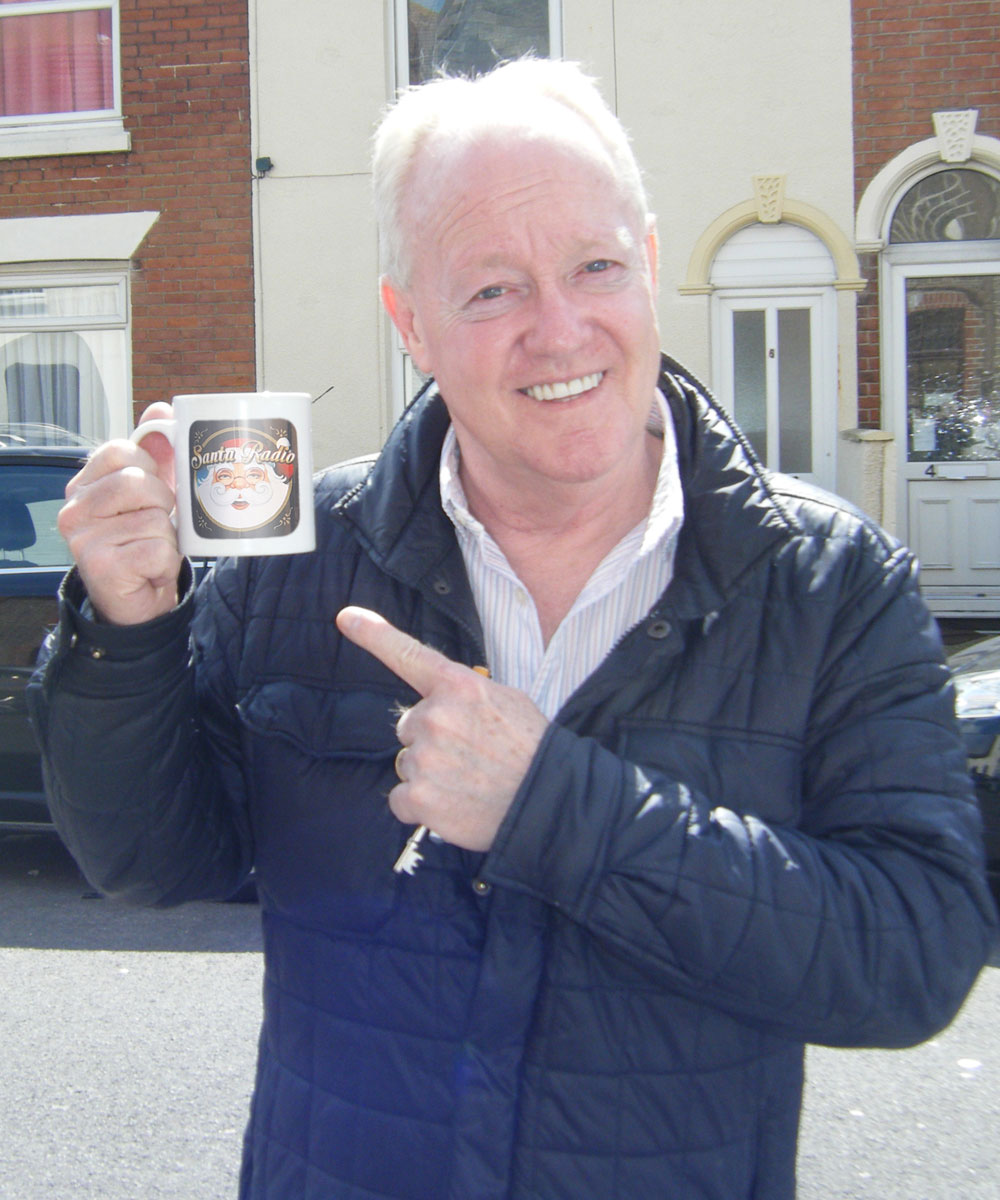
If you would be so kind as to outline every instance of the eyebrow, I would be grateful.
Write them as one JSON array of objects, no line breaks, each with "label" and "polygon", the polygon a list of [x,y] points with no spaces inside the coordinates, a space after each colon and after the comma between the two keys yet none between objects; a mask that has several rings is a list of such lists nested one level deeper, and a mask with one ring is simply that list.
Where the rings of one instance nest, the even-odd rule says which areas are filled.
[{"label": "eyebrow", "polygon": [[[616,226],[605,234],[594,237],[585,237],[571,243],[569,256],[583,260],[593,257],[605,257],[613,241],[618,250],[636,251],[640,244],[627,224],[622,223]],[[495,250],[480,258],[475,258],[465,262],[459,261],[455,268],[457,275],[469,271],[502,269],[516,264],[511,255]]]}]

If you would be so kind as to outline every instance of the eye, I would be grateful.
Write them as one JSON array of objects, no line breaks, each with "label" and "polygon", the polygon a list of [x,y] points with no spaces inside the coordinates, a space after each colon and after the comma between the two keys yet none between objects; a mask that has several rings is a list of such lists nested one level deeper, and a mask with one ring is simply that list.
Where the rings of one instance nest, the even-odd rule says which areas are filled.
[{"label": "eye", "polygon": [[233,476],[231,471],[227,469],[221,469],[216,472],[215,476],[216,482],[223,483],[228,483],[232,480]]},{"label": "eye", "polygon": [[615,265],[612,260],[604,259],[597,259],[585,264],[583,270],[588,273],[598,273],[609,270]]},{"label": "eye", "polygon": [[482,289],[478,292],[472,298],[474,302],[494,300],[503,296],[507,289],[501,285],[492,285]]}]

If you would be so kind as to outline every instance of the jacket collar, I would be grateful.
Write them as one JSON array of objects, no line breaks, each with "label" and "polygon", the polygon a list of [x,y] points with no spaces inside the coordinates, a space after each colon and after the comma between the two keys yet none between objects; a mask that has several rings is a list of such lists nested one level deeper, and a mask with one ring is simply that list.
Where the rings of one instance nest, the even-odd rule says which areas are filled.
[{"label": "jacket collar", "polygon": [[334,510],[353,527],[356,536],[377,566],[385,573],[419,592],[430,604],[446,609],[465,626],[478,645],[482,644],[482,632],[454,528],[442,508],[439,484],[440,451],[451,419],[433,382],[425,386],[397,423],[367,477],[337,503]]},{"label": "jacket collar", "polygon": [[719,610],[739,588],[749,571],[795,531],[798,523],[771,486],[771,478],[742,433],[702,384],[675,360],[663,355],[659,382],[674,420],[685,505],[685,521],[681,531],[673,582],[666,595],[678,616],[696,617]]}]

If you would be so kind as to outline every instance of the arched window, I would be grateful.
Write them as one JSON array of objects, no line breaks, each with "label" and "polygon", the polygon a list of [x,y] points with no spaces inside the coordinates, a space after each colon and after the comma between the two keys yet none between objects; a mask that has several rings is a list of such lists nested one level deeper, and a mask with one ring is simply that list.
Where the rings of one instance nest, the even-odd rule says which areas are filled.
[{"label": "arched window", "polygon": [[962,168],[936,171],[911,187],[904,195],[893,213],[889,234],[889,244],[967,241],[1000,238],[1000,182],[978,170]]}]

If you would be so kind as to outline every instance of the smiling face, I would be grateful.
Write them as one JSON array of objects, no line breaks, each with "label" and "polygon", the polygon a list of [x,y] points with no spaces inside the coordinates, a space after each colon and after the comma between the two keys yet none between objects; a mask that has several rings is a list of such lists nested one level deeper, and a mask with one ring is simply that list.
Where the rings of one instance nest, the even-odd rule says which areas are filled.
[{"label": "smiling face", "polygon": [[659,362],[659,341],[654,306],[655,242],[619,187],[606,154],[588,133],[529,139],[508,131],[481,141],[451,158],[425,148],[410,189],[427,200],[418,214],[410,213],[413,271],[406,289],[383,283],[383,299],[419,369],[434,375],[454,423],[461,449],[463,477],[488,493],[521,496],[526,504],[544,500],[553,487],[577,486],[610,494],[648,487],[659,449],[644,430],[653,400]]},{"label": "smiling face", "polygon": [[227,531],[244,532],[258,529],[275,518],[289,497],[288,483],[277,476],[271,464],[258,461],[252,451],[243,446],[233,451],[230,460],[199,470],[195,478],[196,494],[201,507],[215,525]]}]

